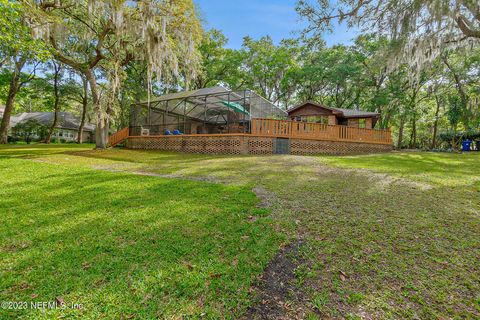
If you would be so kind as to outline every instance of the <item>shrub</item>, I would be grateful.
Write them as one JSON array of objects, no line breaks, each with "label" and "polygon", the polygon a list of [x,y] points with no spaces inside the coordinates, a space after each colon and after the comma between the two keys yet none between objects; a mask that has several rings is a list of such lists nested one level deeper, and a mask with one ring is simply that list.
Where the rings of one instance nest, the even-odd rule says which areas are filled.
[{"label": "shrub", "polygon": [[47,131],[48,131],[48,127],[44,125],[35,119],[31,119],[24,122],[18,123],[13,129],[14,134],[18,137],[22,138],[28,145],[35,137],[35,136],[41,140],[45,136]]},{"label": "shrub", "polygon": [[457,149],[460,147],[462,141],[466,140],[470,140],[474,141],[476,140],[480,140],[480,130],[468,130],[466,131],[461,132],[457,132],[449,131],[440,133],[439,136],[440,140],[446,144],[447,146],[452,148]]},{"label": "shrub", "polygon": [[14,136],[8,136],[7,138],[7,142],[10,143],[17,143],[20,139],[18,137]]},{"label": "shrub", "polygon": [[449,142],[455,140],[479,140],[480,138],[480,131],[478,130],[467,130],[469,131],[459,132],[448,131],[446,132],[440,133],[439,137],[444,141]]}]

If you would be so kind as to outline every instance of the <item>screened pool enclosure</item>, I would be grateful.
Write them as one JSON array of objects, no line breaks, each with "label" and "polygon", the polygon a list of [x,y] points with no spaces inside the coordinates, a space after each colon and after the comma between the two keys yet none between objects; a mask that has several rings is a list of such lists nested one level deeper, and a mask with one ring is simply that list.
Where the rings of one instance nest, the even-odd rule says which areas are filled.
[{"label": "screened pool enclosure", "polygon": [[130,136],[152,136],[178,133],[187,134],[218,134],[251,133],[251,120],[256,118],[267,119],[286,119],[287,113],[251,90],[231,91],[222,87],[214,87],[168,94],[151,99],[150,103],[146,102],[133,105],[131,109],[130,126]]}]

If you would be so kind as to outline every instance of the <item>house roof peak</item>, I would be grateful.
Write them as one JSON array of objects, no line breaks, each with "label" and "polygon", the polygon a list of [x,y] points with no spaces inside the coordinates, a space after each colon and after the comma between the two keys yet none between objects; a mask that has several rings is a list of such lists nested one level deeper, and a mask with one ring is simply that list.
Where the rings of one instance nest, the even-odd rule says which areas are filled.
[{"label": "house roof peak", "polygon": [[350,109],[331,107],[325,105],[312,100],[308,100],[287,110],[289,114],[294,111],[302,108],[308,105],[312,105],[316,107],[326,109],[332,111],[332,113],[341,117],[349,118],[350,117],[377,117],[381,115],[376,112],[372,112],[355,109]]}]

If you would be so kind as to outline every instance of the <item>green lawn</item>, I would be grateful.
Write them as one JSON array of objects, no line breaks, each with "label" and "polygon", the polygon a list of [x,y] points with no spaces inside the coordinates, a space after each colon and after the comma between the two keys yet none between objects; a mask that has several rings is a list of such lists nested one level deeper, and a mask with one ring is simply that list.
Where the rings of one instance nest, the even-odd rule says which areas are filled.
[{"label": "green lawn", "polygon": [[[380,155],[345,157],[233,156],[194,155],[114,149],[103,151],[91,150],[91,146],[55,145],[0,147],[0,211],[5,211],[0,228],[0,301],[52,301],[57,297],[84,305],[82,310],[48,310],[46,318],[75,315],[92,318],[154,318],[211,317],[239,318],[252,303],[259,303],[250,287],[282,244],[301,238],[303,242],[298,255],[293,258],[296,264],[294,285],[301,294],[284,297],[281,303],[286,318],[298,315],[299,310],[307,318],[380,318],[385,319],[480,318],[480,154],[395,153]],[[270,192],[269,209],[261,209],[252,190],[261,186]],[[0,310],[0,318],[19,316],[37,319],[39,311]]]},{"label": "green lawn", "polygon": [[[31,152],[35,160],[44,155],[72,148],[55,146],[51,147],[2,149],[0,161],[0,210],[2,214],[0,228],[1,259],[0,264],[0,301],[53,301],[60,296],[65,302],[83,304],[83,310],[51,310],[46,313],[47,318],[70,316],[117,319],[132,316],[143,318],[201,315],[216,317],[241,313],[248,304],[248,291],[252,280],[263,268],[278,246],[280,239],[273,231],[266,210],[256,208],[257,198],[248,188],[201,182],[140,176],[123,173],[114,173],[71,166],[43,163],[18,157]],[[0,319],[18,316],[35,319],[41,314],[37,311],[0,310]]]}]

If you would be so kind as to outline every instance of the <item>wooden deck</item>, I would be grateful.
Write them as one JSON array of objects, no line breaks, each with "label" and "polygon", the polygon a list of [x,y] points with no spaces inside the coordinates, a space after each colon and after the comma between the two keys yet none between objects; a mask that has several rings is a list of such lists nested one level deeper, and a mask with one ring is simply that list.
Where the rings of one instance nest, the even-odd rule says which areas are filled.
[{"label": "wooden deck", "polygon": [[391,133],[389,129],[382,130],[357,128],[337,125],[327,125],[323,124],[281,120],[263,119],[253,119],[251,123],[251,135],[298,139],[337,141],[360,142],[392,145]]},{"label": "wooden deck", "polygon": [[[392,145],[391,133],[389,129],[382,130],[357,128],[337,125],[330,125],[282,120],[262,119],[253,119],[251,122],[251,133],[213,134],[203,134],[181,135],[184,137],[197,137],[246,136],[257,137],[280,138],[325,141],[362,143],[386,145]],[[124,141],[129,138],[139,138],[141,137],[130,136],[129,132],[129,128],[125,128],[109,136],[109,145],[114,146]],[[146,136],[142,138],[157,137],[172,138],[179,137],[174,135],[164,136]]]}]

